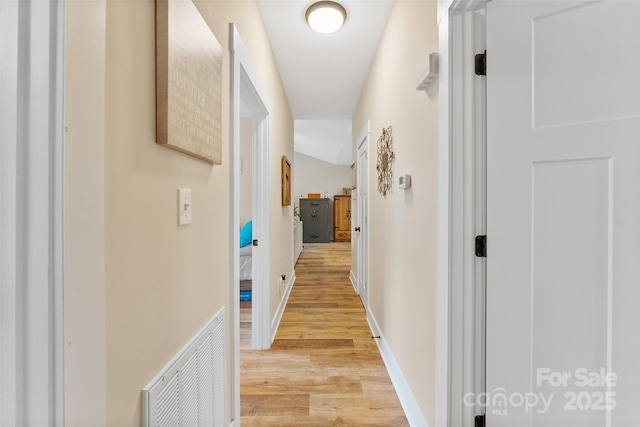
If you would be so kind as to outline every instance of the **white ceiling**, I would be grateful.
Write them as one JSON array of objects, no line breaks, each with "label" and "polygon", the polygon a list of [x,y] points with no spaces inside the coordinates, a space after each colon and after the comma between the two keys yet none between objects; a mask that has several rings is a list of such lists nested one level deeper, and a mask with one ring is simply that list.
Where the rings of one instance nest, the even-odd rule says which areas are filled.
[{"label": "white ceiling", "polygon": [[341,29],[331,34],[320,34],[313,31],[306,23],[304,17],[306,9],[314,1],[304,0],[258,0],[261,13],[295,121],[295,150],[336,164],[351,164],[351,119],[366,79],[391,8],[394,0],[337,0],[347,9],[347,20]]}]

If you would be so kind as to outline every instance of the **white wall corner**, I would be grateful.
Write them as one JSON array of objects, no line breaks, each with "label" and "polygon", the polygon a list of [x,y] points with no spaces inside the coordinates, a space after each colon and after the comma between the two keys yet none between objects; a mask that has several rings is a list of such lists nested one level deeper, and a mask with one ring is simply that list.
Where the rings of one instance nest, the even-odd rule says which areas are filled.
[{"label": "white wall corner", "polygon": [[296,279],[295,269],[291,273],[289,276],[289,280],[286,286],[284,294],[281,300],[271,325],[271,343],[273,343],[287,303],[293,286]]},{"label": "white wall corner", "polygon": [[380,337],[376,341],[384,363],[404,411],[410,426],[419,427],[430,427],[416,400],[392,352],[380,330],[380,329],[372,314],[367,309],[367,317],[373,336]]}]

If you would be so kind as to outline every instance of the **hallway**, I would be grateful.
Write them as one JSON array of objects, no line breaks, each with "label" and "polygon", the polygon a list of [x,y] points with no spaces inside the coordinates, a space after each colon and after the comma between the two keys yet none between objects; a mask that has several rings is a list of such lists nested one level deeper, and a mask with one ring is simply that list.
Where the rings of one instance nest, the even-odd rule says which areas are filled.
[{"label": "hallway", "polygon": [[241,350],[241,425],[247,426],[409,426],[368,325],[363,307],[349,280],[350,258],[350,242],[322,244],[306,244],[296,266],[296,279],[275,340],[270,351]]}]

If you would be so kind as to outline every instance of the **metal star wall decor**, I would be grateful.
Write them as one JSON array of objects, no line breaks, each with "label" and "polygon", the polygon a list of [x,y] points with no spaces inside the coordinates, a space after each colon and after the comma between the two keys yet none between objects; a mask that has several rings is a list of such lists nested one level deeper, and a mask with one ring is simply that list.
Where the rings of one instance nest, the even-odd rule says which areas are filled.
[{"label": "metal star wall decor", "polygon": [[377,142],[377,164],[376,168],[378,172],[378,190],[385,198],[392,185],[392,162],[394,159],[393,145],[392,126],[382,129],[382,134]]}]

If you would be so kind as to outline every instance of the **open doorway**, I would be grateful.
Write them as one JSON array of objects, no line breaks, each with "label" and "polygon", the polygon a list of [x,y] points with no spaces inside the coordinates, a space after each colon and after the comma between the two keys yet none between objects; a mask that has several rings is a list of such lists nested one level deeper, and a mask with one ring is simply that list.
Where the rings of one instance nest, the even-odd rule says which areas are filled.
[{"label": "open doorway", "polygon": [[[269,208],[270,204],[269,183],[269,132],[268,128],[269,112],[264,99],[256,88],[256,80],[243,68],[240,76],[239,99],[249,124],[248,130],[251,147],[251,168],[246,169],[251,175],[250,179],[251,185],[250,209],[251,215],[251,232],[249,237],[250,275],[241,279],[251,279],[251,349],[268,349],[271,343],[269,278],[270,274],[270,219]],[[239,131],[239,138],[234,141],[234,163],[238,166],[234,173],[233,196],[236,209],[233,215],[233,222],[239,226],[234,228],[239,235],[240,227],[240,165],[241,161],[240,154],[242,131]],[[237,256],[238,274],[234,280],[234,286],[238,287],[233,295],[237,302],[240,298],[239,282],[241,278],[239,274],[240,252]],[[241,245],[237,240],[236,248]]]},{"label": "open doorway", "polygon": [[241,101],[240,142],[240,198],[239,219],[241,227],[240,231],[239,274],[240,286],[239,294],[240,302],[240,348],[245,349],[251,349],[253,345],[252,337],[253,321],[253,278],[254,252],[259,252],[253,250],[252,237],[254,211],[253,213],[253,122],[249,108]]},{"label": "open doorway", "polygon": [[269,208],[270,204],[269,183],[269,112],[270,101],[260,83],[247,51],[234,24],[230,24],[229,30],[231,54],[230,141],[230,215],[229,219],[230,245],[230,279],[231,335],[232,339],[231,354],[231,370],[233,374],[231,388],[233,419],[240,419],[240,283],[239,267],[240,249],[240,228],[241,124],[243,117],[251,120],[252,172],[252,208],[251,252],[252,256],[251,277],[251,335],[252,349],[267,349],[270,345],[270,295],[268,288],[270,273],[270,219]]}]

